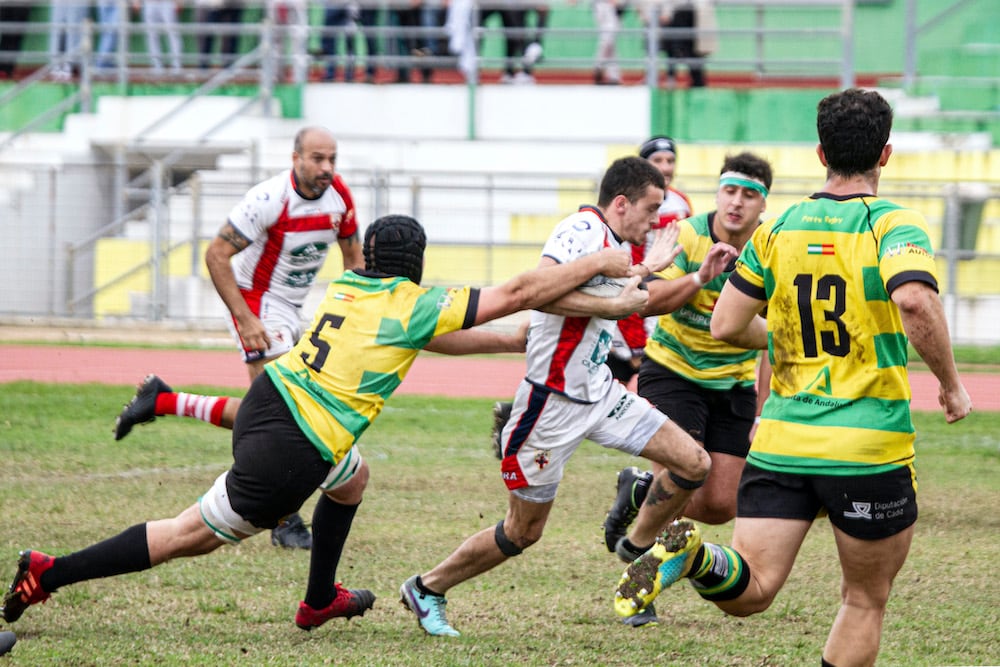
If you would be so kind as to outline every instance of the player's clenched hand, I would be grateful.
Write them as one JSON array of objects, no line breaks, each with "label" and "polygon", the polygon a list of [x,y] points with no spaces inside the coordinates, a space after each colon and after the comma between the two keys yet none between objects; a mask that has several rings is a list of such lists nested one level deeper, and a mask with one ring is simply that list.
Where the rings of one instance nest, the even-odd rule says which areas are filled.
[{"label": "player's clenched hand", "polygon": [[236,327],[245,349],[262,351],[267,350],[270,346],[270,340],[265,327],[258,317],[251,315],[242,319],[236,319]]},{"label": "player's clenched hand", "polygon": [[971,400],[963,385],[959,384],[956,388],[946,389],[943,385],[939,389],[939,403],[943,408],[947,423],[953,423],[962,419],[972,412],[972,405]]},{"label": "player's clenched hand", "polygon": [[628,277],[631,264],[631,254],[629,250],[621,249],[606,248],[596,253],[602,265],[600,273],[609,277]]},{"label": "player's clenched hand", "polygon": [[679,225],[675,222],[669,222],[662,230],[654,243],[647,251],[642,261],[651,273],[656,273],[671,265],[684,248],[677,241],[680,231]]},{"label": "player's clenched hand", "polygon": [[648,302],[649,296],[649,291],[641,287],[641,278],[637,276],[633,276],[627,280],[621,293],[617,296],[613,298],[615,309],[615,316],[611,319],[617,319],[625,317],[644,308]]}]

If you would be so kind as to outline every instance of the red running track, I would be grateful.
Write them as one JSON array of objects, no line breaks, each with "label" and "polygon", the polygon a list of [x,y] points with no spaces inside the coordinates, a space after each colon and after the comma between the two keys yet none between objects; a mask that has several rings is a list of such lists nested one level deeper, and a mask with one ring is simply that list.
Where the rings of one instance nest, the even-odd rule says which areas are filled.
[{"label": "red running track", "polygon": [[[174,387],[201,385],[229,387],[242,393],[248,383],[247,371],[235,352],[227,350],[178,350],[0,344],[0,383],[25,380],[54,383],[98,383],[116,385],[135,384],[148,373],[156,373]],[[512,397],[524,371],[524,360],[519,354],[506,357],[450,357],[425,352],[416,361],[397,392],[410,394],[502,399]],[[963,380],[977,411],[1000,411],[1000,374],[964,373]],[[915,410],[938,410],[936,380],[929,372],[910,372],[913,395],[912,405]]]}]

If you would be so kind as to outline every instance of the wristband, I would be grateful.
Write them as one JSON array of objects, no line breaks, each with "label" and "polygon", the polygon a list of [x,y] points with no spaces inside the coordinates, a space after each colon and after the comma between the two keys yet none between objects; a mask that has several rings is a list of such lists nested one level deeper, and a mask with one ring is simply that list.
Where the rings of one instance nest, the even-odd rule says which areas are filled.
[{"label": "wristband", "polygon": [[704,285],[704,283],[700,277],[699,273],[697,271],[690,274],[696,286],[700,287]]},{"label": "wristband", "polygon": [[761,420],[761,418],[762,417],[759,416],[755,417],[754,422],[756,424],[760,424]]}]

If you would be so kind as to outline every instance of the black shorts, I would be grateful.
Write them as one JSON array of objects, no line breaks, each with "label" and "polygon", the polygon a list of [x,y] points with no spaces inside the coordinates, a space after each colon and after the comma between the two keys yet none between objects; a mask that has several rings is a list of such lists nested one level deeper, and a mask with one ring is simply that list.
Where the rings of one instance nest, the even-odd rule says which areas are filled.
[{"label": "black shorts", "polygon": [[613,377],[622,383],[627,385],[639,370],[633,367],[630,360],[625,360],[612,356],[608,356],[605,362],[611,370]]},{"label": "black shorts", "polygon": [[303,433],[269,376],[264,372],[254,380],[239,409],[233,429],[233,462],[226,485],[232,507],[244,519],[261,528],[274,528],[284,517],[297,511],[325,480],[331,466]]},{"label": "black shorts", "polygon": [[909,466],[882,473],[868,475],[840,476],[799,475],[768,471],[747,463],[739,486],[737,504],[737,516],[747,518],[773,518],[814,520],[824,509],[833,524],[848,535],[857,539],[872,540],[886,538],[901,532],[916,521],[918,515],[913,468]]},{"label": "black shorts", "polygon": [[745,458],[749,449],[749,434],[755,419],[757,395],[755,387],[735,386],[728,390],[713,390],[704,388],[677,374],[649,358],[644,358],[640,368],[636,393],[648,400],[694,438],[703,444],[707,451],[723,453]]}]

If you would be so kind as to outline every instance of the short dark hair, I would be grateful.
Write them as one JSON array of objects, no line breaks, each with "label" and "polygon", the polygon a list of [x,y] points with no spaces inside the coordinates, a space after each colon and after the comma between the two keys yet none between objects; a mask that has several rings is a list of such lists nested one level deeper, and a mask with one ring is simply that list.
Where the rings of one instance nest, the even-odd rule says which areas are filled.
[{"label": "short dark hair", "polygon": [[730,171],[737,172],[759,179],[764,185],[767,190],[771,189],[773,173],[771,164],[765,159],[750,152],[742,152],[735,155],[727,155],[724,160],[720,175]]},{"label": "short dark hair", "polygon": [[867,172],[877,167],[883,149],[888,141],[892,125],[893,113],[889,104],[878,92],[852,88],[827,96],[819,102],[817,109],[817,128],[819,140],[830,171],[842,176],[851,176]]},{"label": "short dark hair", "polygon": [[599,193],[598,204],[602,208],[608,206],[616,196],[623,195],[631,202],[635,202],[645,195],[648,187],[652,185],[665,190],[666,186],[664,177],[657,168],[647,160],[636,156],[629,156],[614,161],[606,171],[601,181]]}]

